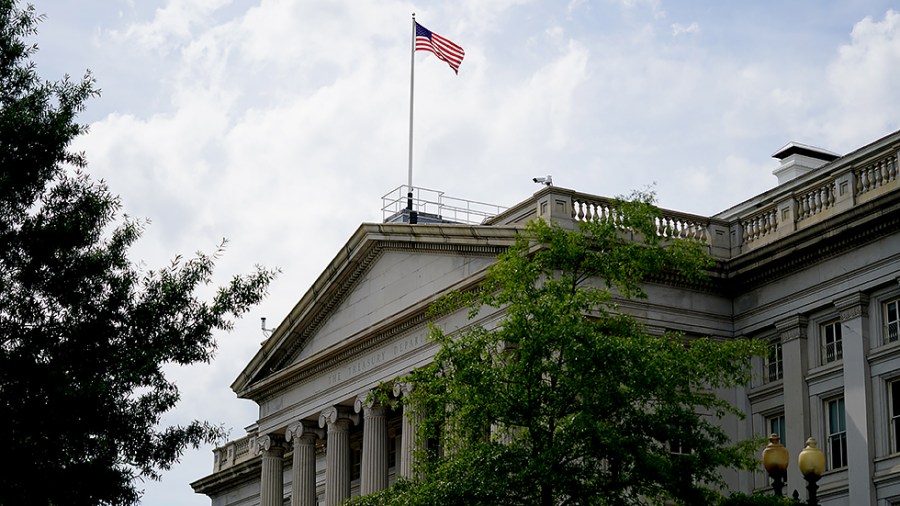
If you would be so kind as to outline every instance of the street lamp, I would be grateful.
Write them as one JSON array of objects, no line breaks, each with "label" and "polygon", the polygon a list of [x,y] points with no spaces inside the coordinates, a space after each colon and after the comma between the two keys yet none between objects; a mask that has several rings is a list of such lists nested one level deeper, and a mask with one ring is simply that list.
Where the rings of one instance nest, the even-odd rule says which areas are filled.
[{"label": "street lamp", "polygon": [[780,437],[774,433],[769,436],[769,443],[763,451],[762,455],[763,465],[768,474],[772,479],[774,492],[776,496],[783,496],[783,489],[785,484],[786,472],[789,462],[789,455],[787,450],[780,442]]},{"label": "street lamp", "polygon": [[824,471],[825,465],[825,457],[823,452],[818,448],[816,439],[809,437],[806,442],[806,447],[802,450],[798,456],[798,465],[801,473],[807,482],[808,498],[808,506],[818,506],[817,493],[817,482]]}]

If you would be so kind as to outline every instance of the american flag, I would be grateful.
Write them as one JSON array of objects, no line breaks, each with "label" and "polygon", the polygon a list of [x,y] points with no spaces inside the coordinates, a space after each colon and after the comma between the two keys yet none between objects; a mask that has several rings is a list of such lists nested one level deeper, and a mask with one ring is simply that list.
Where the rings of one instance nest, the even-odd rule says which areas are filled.
[{"label": "american flag", "polygon": [[458,74],[459,67],[464,57],[464,52],[463,48],[449,40],[429,30],[416,22],[415,25],[416,30],[415,45],[415,51],[428,51],[434,54],[436,57],[445,62]]}]

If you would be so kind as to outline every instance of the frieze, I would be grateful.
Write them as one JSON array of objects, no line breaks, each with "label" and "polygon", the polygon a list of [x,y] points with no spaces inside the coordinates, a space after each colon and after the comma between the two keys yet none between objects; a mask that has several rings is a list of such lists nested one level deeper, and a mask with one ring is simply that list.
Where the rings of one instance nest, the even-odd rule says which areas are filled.
[{"label": "frieze", "polygon": [[[363,371],[356,362],[340,367],[334,367],[367,351],[374,349],[386,342],[399,336],[407,336],[386,349],[387,355],[384,360],[391,360],[406,353],[425,345],[426,340],[424,328],[429,319],[424,309],[409,318],[349,347],[330,357],[304,369],[300,372],[268,385],[255,396],[257,402],[264,403],[277,392],[315,377],[327,370],[332,370],[329,374],[329,385],[334,385],[347,380]],[[370,368],[376,365],[369,364]]]}]

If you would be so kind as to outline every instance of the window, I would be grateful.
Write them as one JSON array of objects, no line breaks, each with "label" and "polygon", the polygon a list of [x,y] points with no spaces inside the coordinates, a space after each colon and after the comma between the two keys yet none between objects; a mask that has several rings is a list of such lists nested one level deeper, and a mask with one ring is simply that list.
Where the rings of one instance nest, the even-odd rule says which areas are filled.
[{"label": "window", "polygon": [[772,434],[776,434],[779,436],[781,444],[786,445],[785,417],[783,413],[766,418],[766,424],[768,432],[766,435]]},{"label": "window", "polygon": [[885,330],[884,339],[885,344],[898,341],[900,338],[900,298],[889,302],[885,304],[884,309]]},{"label": "window", "polygon": [[779,339],[769,343],[767,347],[767,354],[765,363],[766,367],[766,380],[769,382],[777,381],[783,378],[783,359],[782,344]]},{"label": "window", "polygon": [[359,480],[361,477],[361,465],[362,459],[361,440],[351,442],[350,456],[351,460],[350,479],[353,480]]},{"label": "window", "polygon": [[396,467],[398,454],[397,449],[401,437],[399,429],[395,429],[388,432],[388,441],[387,445],[388,449],[388,467],[392,468]]},{"label": "window", "polygon": [[841,326],[839,321],[836,321],[823,325],[821,335],[823,347],[823,363],[831,363],[842,359],[842,347]]},{"label": "window", "polygon": [[895,380],[888,384],[890,418],[891,448],[893,453],[900,453],[900,380]]},{"label": "window", "polygon": [[835,469],[847,466],[847,449],[846,428],[844,398],[839,398],[827,402],[828,432],[828,449],[826,452],[830,461],[830,468]]}]

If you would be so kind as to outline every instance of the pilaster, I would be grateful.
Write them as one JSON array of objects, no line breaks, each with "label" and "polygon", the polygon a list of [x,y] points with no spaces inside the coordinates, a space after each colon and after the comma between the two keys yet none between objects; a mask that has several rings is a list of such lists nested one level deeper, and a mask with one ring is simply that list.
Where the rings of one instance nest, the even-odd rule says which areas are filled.
[{"label": "pilaster", "polygon": [[[807,337],[808,319],[800,315],[795,315],[775,323],[782,346],[783,372],[783,390],[785,425],[785,444],[793,462],[804,447],[806,438],[810,436],[810,415],[809,392],[806,380],[806,373],[808,369],[808,342]],[[796,464],[787,466],[787,490],[802,489],[804,481]]]},{"label": "pilaster", "polygon": [[849,493],[849,504],[875,506],[875,496],[873,484],[874,465],[870,457],[874,452],[872,409],[872,394],[867,353],[869,348],[867,314],[869,298],[865,293],[857,292],[834,301],[835,308],[840,312],[842,336],[844,395],[847,437]]}]

